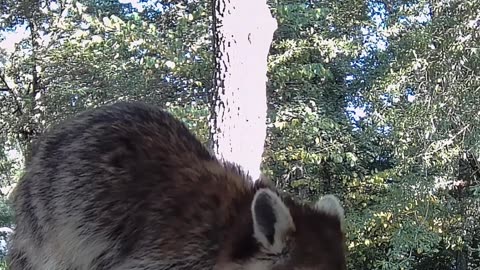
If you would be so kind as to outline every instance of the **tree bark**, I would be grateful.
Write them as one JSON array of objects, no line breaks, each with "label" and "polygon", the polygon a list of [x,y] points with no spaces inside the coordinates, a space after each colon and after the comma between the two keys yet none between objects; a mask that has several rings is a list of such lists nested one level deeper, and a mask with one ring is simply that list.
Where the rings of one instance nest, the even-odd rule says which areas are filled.
[{"label": "tree bark", "polygon": [[265,0],[212,0],[213,6],[213,20],[215,63],[216,68],[214,82],[214,92],[212,104],[212,115],[210,123],[211,135],[210,140],[212,149],[217,157],[241,165],[250,175],[255,182],[260,176],[260,169],[266,135],[266,114],[267,110],[266,89],[267,58],[274,33],[277,28],[276,20],[272,16]]}]

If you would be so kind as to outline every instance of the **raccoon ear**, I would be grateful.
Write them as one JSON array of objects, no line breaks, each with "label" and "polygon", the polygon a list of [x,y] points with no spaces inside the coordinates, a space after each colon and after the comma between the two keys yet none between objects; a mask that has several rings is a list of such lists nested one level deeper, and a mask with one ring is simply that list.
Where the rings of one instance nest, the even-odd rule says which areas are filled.
[{"label": "raccoon ear", "polygon": [[317,201],[315,205],[315,209],[318,211],[331,215],[338,217],[339,220],[341,225],[342,230],[344,230],[344,210],[339,200],[336,196],[332,195],[329,194],[324,196]]},{"label": "raccoon ear", "polygon": [[268,189],[261,189],[256,192],[251,207],[253,222],[254,236],[258,242],[262,244],[267,250],[274,253],[278,253],[282,251],[285,245],[285,236],[287,232],[295,229],[294,223],[289,210],[278,195]]}]

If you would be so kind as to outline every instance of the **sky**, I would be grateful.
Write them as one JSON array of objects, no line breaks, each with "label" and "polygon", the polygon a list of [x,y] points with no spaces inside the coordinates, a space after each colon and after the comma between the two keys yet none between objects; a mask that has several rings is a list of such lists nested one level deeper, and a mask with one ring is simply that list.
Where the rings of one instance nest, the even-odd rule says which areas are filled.
[{"label": "sky", "polygon": [[140,13],[143,9],[143,5],[144,5],[143,3],[139,3],[139,1],[131,0],[119,0],[120,3],[131,3],[133,7],[137,9]]},{"label": "sky", "polygon": [[[17,31],[9,32],[2,31],[1,34],[5,37],[3,41],[0,42],[0,48],[2,48],[6,50],[6,51],[10,53],[14,51],[15,45],[17,43],[23,39],[28,33],[26,31],[25,27],[20,27],[15,30]],[[137,8],[138,12],[143,10],[143,4],[138,1],[139,0],[119,0],[120,3],[131,3],[134,8]]]},{"label": "sky", "polygon": [[21,27],[16,30],[17,31],[11,32],[7,32],[3,31],[2,34],[5,38],[4,40],[0,42],[0,48],[6,49],[5,50],[10,53],[13,52],[15,44],[19,42],[22,38],[26,36],[25,27]]}]

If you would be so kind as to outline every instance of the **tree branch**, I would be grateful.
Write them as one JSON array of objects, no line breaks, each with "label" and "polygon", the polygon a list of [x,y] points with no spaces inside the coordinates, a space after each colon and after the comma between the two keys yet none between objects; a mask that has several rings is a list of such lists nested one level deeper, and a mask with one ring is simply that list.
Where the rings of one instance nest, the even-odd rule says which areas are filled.
[{"label": "tree branch", "polygon": [[13,114],[17,113],[17,112],[21,115],[23,115],[23,111],[21,106],[17,98],[18,98],[16,94],[11,87],[10,88],[5,78],[5,76],[3,72],[0,72],[0,78],[1,82],[5,85],[5,88],[1,88],[0,91],[7,92],[9,92],[12,96],[17,108],[14,110]]}]

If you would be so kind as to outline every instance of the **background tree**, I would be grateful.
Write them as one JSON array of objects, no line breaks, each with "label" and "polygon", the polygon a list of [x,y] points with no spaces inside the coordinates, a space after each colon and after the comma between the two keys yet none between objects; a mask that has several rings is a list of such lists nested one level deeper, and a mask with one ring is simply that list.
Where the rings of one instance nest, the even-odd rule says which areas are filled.
[{"label": "background tree", "polygon": [[[480,104],[478,97],[479,56],[478,51],[478,17],[479,1],[419,1],[413,2],[373,2],[371,8],[380,23],[371,29],[382,46],[371,46],[366,55],[358,60],[355,84],[358,90],[351,98],[365,108],[366,116],[361,122],[362,128],[377,136],[383,149],[391,149],[391,168],[373,175],[380,185],[388,187],[386,195],[375,200],[375,209],[369,206],[369,212],[377,217],[375,222],[365,220],[365,226],[369,228],[365,233],[371,241],[364,245],[376,253],[372,257],[389,255],[383,258],[377,257],[373,266],[388,269],[473,269],[479,268],[478,231],[478,198],[475,194],[479,184],[476,176],[478,155],[478,109]],[[386,227],[379,226],[387,221]]]},{"label": "background tree", "polygon": [[272,18],[267,2],[256,0],[239,0],[235,1],[213,0],[213,17],[215,66],[214,95],[212,107],[211,136],[211,141],[214,152],[218,157],[240,164],[256,181],[260,176],[260,168],[266,135],[266,116],[267,112],[266,89],[267,58],[274,33],[277,27],[276,19]]}]

